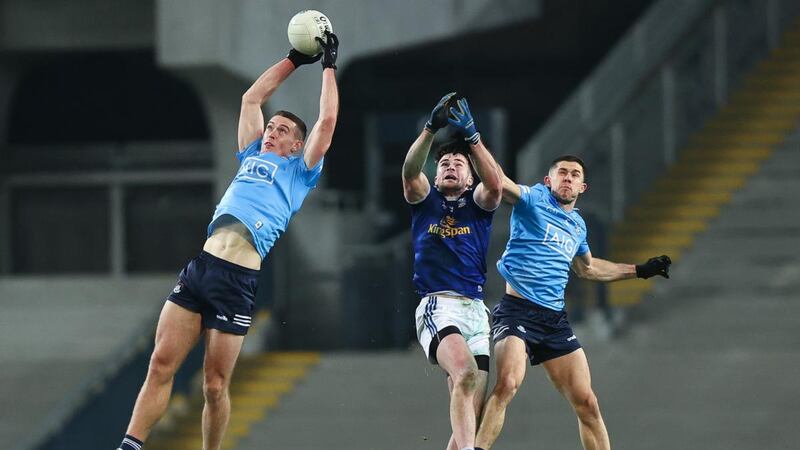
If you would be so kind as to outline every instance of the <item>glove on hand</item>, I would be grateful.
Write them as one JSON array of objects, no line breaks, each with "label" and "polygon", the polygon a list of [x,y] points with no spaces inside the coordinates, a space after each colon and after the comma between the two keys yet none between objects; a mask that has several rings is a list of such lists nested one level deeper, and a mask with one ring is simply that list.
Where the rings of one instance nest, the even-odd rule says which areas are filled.
[{"label": "glove on hand", "polygon": [[671,261],[669,257],[665,255],[651,258],[645,263],[640,265],[636,265],[636,274],[638,278],[646,279],[658,275],[668,279],[669,277],[669,268],[671,264]]},{"label": "glove on hand", "polygon": [[431,112],[431,115],[425,126],[428,131],[435,134],[440,129],[444,127],[448,124],[448,117],[450,106],[455,98],[456,92],[451,92],[442,97]]},{"label": "glove on hand", "polygon": [[330,68],[337,69],[336,62],[338,55],[338,51],[339,41],[337,35],[327,31],[325,33],[326,40],[324,41],[320,38],[314,38],[319,42],[323,49],[321,63],[323,68]]},{"label": "glove on hand", "polygon": [[449,123],[456,127],[460,131],[464,138],[464,140],[474,145],[478,143],[480,139],[480,134],[477,130],[466,99],[462,98],[457,101],[458,109],[452,107],[449,109],[450,115],[448,118]]},{"label": "glove on hand", "polygon": [[312,56],[306,55],[292,48],[287,55],[286,58],[290,60],[295,67],[296,68],[302,65],[313,63],[319,60],[322,56],[322,52]]}]

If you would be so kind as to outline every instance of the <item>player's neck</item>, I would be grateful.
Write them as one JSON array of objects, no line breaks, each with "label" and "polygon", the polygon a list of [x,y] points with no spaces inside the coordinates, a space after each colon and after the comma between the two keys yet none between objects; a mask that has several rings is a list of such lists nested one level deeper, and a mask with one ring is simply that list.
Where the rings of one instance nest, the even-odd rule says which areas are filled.
[{"label": "player's neck", "polygon": [[572,212],[575,207],[576,201],[572,201],[572,202],[568,204],[564,204],[559,202],[559,205],[561,209],[568,213]]},{"label": "player's neck", "polygon": [[440,188],[439,192],[444,196],[446,200],[451,201],[457,200],[467,190],[466,188],[458,191],[442,190]]},{"label": "player's neck", "polygon": [[300,154],[300,152],[295,153],[289,152],[279,152],[277,149],[273,148],[266,148],[262,147],[259,153],[260,154],[272,153],[279,157],[286,158]]}]

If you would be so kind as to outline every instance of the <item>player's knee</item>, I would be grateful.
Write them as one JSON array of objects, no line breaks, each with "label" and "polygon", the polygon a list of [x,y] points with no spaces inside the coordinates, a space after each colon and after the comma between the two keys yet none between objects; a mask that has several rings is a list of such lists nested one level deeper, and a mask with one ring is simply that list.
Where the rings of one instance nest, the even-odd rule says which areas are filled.
[{"label": "player's knee", "polygon": [[600,416],[600,411],[598,399],[592,391],[588,391],[579,395],[574,399],[573,404],[576,412],[579,417],[584,420],[594,420]]},{"label": "player's knee", "polygon": [[501,401],[505,403],[510,402],[517,392],[520,386],[520,380],[511,375],[499,375],[497,381],[495,392]]},{"label": "player's knee", "polygon": [[473,367],[465,367],[457,370],[451,375],[454,385],[464,391],[471,392],[475,390],[477,386],[478,374],[477,368]]},{"label": "player's knee", "polygon": [[177,366],[175,363],[174,358],[164,352],[158,351],[154,351],[151,357],[148,369],[148,380],[159,383],[165,383],[172,379],[176,371]]},{"label": "player's knee", "polygon": [[206,376],[203,387],[204,397],[207,403],[214,404],[221,402],[225,397],[227,395],[228,385],[224,378],[219,376]]}]

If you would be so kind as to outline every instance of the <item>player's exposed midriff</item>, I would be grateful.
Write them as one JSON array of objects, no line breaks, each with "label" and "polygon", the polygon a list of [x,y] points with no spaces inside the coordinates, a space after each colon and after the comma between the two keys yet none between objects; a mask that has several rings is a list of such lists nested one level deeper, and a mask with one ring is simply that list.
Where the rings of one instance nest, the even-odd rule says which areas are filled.
[{"label": "player's exposed midriff", "polygon": [[252,244],[252,238],[249,231],[244,224],[236,220],[227,223],[218,225],[214,230],[211,236],[209,236],[204,245],[203,250],[219,258],[244,267],[256,270],[260,270],[261,260],[259,253]]}]

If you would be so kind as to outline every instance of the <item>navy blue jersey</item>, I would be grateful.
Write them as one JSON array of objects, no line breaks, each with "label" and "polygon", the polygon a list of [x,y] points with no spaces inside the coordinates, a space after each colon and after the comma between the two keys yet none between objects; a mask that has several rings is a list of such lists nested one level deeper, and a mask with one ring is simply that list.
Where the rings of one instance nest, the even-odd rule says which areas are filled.
[{"label": "navy blue jersey", "polygon": [[473,199],[473,190],[467,190],[456,200],[449,201],[433,186],[424,201],[411,205],[412,217],[412,241],[415,255],[413,280],[418,294],[424,296],[435,292],[452,291],[467,297],[482,299],[486,268],[486,257],[491,230],[493,211],[487,211],[478,206]]}]

